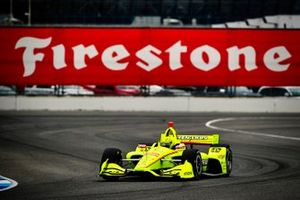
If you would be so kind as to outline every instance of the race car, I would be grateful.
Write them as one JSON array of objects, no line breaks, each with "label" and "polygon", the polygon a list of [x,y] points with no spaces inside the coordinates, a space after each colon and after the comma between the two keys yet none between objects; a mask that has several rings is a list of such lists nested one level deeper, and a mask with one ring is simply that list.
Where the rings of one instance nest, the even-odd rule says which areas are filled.
[{"label": "race car", "polygon": [[[128,176],[141,176],[164,177],[169,178],[176,177],[182,179],[200,179],[201,175],[222,176],[229,176],[232,170],[232,152],[230,146],[226,144],[219,144],[219,134],[191,135],[193,134],[177,134],[173,122],[169,122],[167,128],[160,136],[159,140],[152,144],[138,144],[135,150],[127,153],[126,158],[122,158],[122,151],[116,148],[108,148],[104,150],[100,164],[99,176],[104,178],[105,180],[116,181],[121,177]],[[207,153],[201,152],[197,149],[193,147],[196,145],[209,145]]]}]

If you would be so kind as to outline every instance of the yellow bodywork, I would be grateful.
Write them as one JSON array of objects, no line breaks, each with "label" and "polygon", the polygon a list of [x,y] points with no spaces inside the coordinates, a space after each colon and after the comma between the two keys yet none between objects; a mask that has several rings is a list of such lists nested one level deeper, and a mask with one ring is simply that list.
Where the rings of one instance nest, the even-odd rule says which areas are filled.
[{"label": "yellow bodywork", "polygon": [[224,174],[228,173],[227,172],[226,161],[226,154],[227,150],[226,147],[211,147],[209,148],[208,157],[211,159],[215,159],[219,161],[221,166],[222,172]]},{"label": "yellow bodywork", "polygon": [[126,174],[126,169],[122,168],[122,167],[115,163],[108,163],[108,158],[101,166],[99,173],[99,175],[106,176],[125,176]]},{"label": "yellow bodywork", "polygon": [[166,177],[179,177],[183,179],[187,179],[194,178],[194,174],[192,164],[187,161],[185,161],[185,163],[174,167],[170,169],[164,170],[162,170],[162,175]]},{"label": "yellow bodywork", "polygon": [[176,130],[172,127],[169,127],[161,134],[157,142],[151,145],[139,144],[134,151],[132,151],[126,154],[126,159],[122,159],[128,161],[129,168],[125,168],[115,163],[110,163],[108,159],[100,165],[99,176],[122,176],[139,174],[147,172],[156,177],[179,177],[183,179],[190,179],[195,177],[193,166],[188,160],[182,161],[183,152],[187,149],[186,144],[194,145],[214,145],[209,148],[208,153],[201,152],[202,166],[202,172],[206,172],[208,169],[208,163],[210,159],[214,159],[219,162],[222,170],[222,174],[227,174],[226,157],[226,147],[218,146],[219,142],[219,135],[215,134],[207,135],[177,134]]}]

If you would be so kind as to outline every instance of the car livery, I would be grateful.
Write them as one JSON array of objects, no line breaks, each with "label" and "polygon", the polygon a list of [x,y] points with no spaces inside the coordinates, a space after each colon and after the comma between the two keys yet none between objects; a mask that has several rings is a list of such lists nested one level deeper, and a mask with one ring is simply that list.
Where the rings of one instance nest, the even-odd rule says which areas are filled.
[{"label": "car livery", "polygon": [[[202,175],[223,176],[229,176],[232,170],[232,152],[229,145],[219,143],[219,134],[191,135],[193,134],[177,134],[173,122],[169,122],[168,127],[160,136],[159,140],[152,144],[138,144],[135,150],[127,153],[125,158],[123,158],[121,150],[116,148],[108,148],[104,150],[100,164],[99,175],[100,176],[107,180],[115,181],[124,176],[139,176],[168,177],[170,178],[175,177],[182,179],[199,179]],[[209,145],[207,153],[194,148],[195,145]]]}]

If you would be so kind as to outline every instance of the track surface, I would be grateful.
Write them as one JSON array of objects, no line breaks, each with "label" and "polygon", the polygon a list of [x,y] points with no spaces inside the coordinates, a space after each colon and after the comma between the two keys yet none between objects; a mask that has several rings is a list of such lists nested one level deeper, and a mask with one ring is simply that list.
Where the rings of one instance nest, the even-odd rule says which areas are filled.
[{"label": "track surface", "polygon": [[[300,199],[300,141],[291,139],[300,137],[300,114],[289,115],[285,114],[223,114],[215,113],[211,114],[195,113],[129,113],[83,112],[0,112],[0,174],[13,179],[19,183],[18,187],[0,193],[0,199],[159,199],[283,199]],[[119,147],[124,153],[134,148],[138,142],[154,142],[165,128],[168,120],[173,120],[178,131],[184,133],[220,133],[222,143],[231,143],[234,154],[234,163],[232,176],[228,178],[204,178],[198,181],[148,180],[143,180],[135,178],[123,178],[118,182],[106,182],[97,177],[98,162],[104,149],[108,147]],[[205,126],[206,122],[219,118],[227,118],[231,116],[235,119],[216,122],[210,125],[223,128],[219,131],[213,130]],[[283,136],[288,138],[267,137],[268,134]],[[262,133],[266,135],[246,134],[251,133]]]}]

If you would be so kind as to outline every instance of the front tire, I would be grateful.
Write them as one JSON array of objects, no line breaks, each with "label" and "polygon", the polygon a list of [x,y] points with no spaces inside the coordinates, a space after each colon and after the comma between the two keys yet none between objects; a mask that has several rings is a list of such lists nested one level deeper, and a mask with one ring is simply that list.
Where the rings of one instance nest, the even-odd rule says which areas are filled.
[{"label": "front tire", "polygon": [[194,149],[188,149],[184,151],[182,155],[182,162],[183,164],[186,160],[192,164],[194,176],[195,179],[199,179],[201,177],[202,171],[202,160],[201,155],[199,151],[200,150]]},{"label": "front tire", "polygon": [[[102,155],[102,156],[100,164],[100,169],[102,165],[108,158],[108,163],[115,163],[121,166],[122,166],[122,153],[120,149],[114,148],[109,148],[105,149]],[[117,176],[107,176],[103,175],[102,177],[106,180],[111,181],[116,181],[120,178]]]}]

